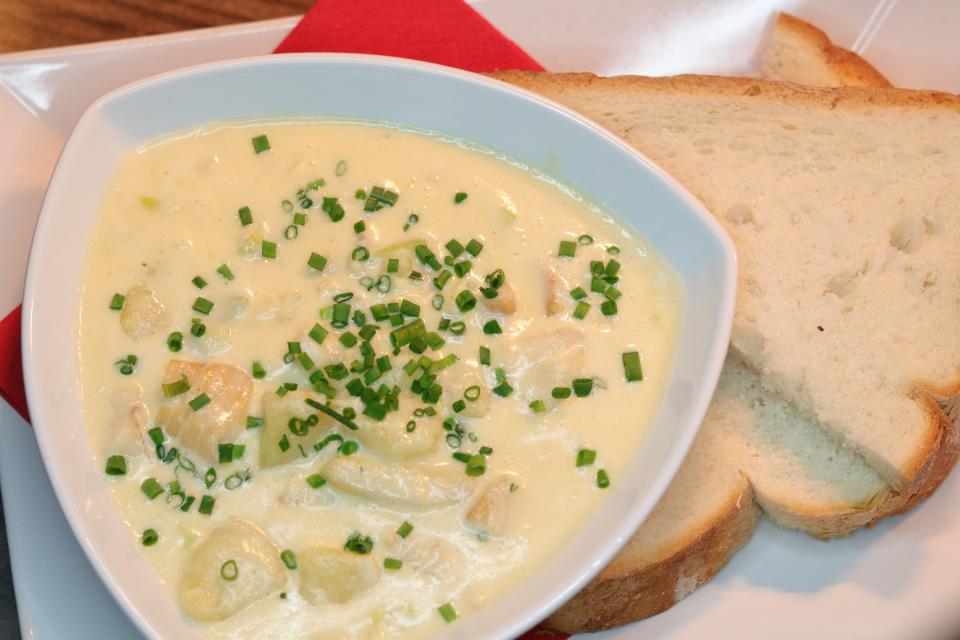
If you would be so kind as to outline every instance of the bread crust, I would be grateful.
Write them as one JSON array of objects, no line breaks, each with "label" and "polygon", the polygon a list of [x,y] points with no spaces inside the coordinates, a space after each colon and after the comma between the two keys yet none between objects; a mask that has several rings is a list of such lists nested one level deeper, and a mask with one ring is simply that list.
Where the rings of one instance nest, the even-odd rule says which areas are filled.
[{"label": "bread crust", "polygon": [[676,541],[661,557],[645,566],[638,567],[618,556],[579,593],[543,623],[544,628],[568,634],[591,632],[618,626],[665,611],[702,584],[710,580],[751,537],[760,515],[748,481],[741,475],[738,490],[732,493],[727,503],[699,527]]},{"label": "bread crust", "polygon": [[822,65],[835,75],[838,86],[854,86],[892,88],[892,84],[865,59],[853,52],[834,45],[826,33],[815,26],[797,17],[787,13],[779,13],[775,29],[788,33],[804,41],[812,48],[817,50],[819,61]]}]

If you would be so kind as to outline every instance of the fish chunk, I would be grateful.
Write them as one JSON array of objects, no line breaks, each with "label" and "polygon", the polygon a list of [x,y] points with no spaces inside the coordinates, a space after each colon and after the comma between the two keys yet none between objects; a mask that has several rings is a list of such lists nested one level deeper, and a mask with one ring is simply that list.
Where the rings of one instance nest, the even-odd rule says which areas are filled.
[{"label": "fish chunk", "polygon": [[129,336],[137,340],[153,335],[168,325],[170,320],[169,313],[153,291],[141,285],[137,285],[126,293],[119,320],[122,330]]},{"label": "fish chunk", "polygon": [[497,290],[498,294],[497,297],[491,299],[481,294],[480,297],[485,307],[492,312],[508,315],[515,313],[517,309],[517,299],[516,294],[513,288],[509,283],[505,283]]},{"label": "fish chunk", "polygon": [[[178,588],[179,602],[184,612],[195,621],[208,622],[222,620],[233,615],[257,601],[279,590],[286,582],[285,570],[280,557],[280,551],[265,533],[251,523],[241,520],[234,520],[213,530],[194,552],[186,563]],[[236,566],[235,579],[229,580],[223,577],[233,575],[233,566],[223,567],[232,561]]]},{"label": "fish chunk", "polygon": [[420,418],[415,421],[416,425],[412,432],[407,430],[407,421],[387,418],[386,420],[367,423],[355,434],[364,446],[388,458],[396,460],[406,460],[426,453],[432,450],[439,439],[442,429],[435,419]]},{"label": "fish chunk", "polygon": [[531,329],[518,336],[511,346],[511,357],[508,369],[512,385],[517,389],[519,397],[525,401],[540,400],[550,402],[552,388],[559,386],[569,386],[574,378],[581,378],[586,358],[585,339],[583,333],[576,329],[561,327],[544,333],[533,333],[537,329]]},{"label": "fish chunk", "polygon": [[[180,360],[170,360],[164,376],[163,383],[172,383],[186,377],[190,387],[189,391],[170,400],[158,410],[156,421],[170,435],[178,439],[181,445],[196,452],[209,462],[217,462],[217,449],[219,444],[233,442],[243,431],[247,408],[252,394],[253,382],[248,373],[231,365],[215,362],[207,364]],[[195,411],[186,403],[203,393],[211,400],[208,404]]]},{"label": "fish chunk", "polygon": [[398,503],[407,507],[432,508],[448,505],[465,499],[469,492],[463,483],[405,465],[380,463],[366,455],[355,455],[348,457],[338,457],[328,462],[324,468],[324,477],[336,488],[384,503]]},{"label": "fish chunk", "polygon": [[148,453],[152,450],[147,433],[149,426],[150,411],[143,401],[143,392],[141,386],[131,382],[118,387],[113,393],[110,402],[112,417],[102,444],[105,455],[121,454],[132,457]]},{"label": "fish chunk", "polygon": [[300,575],[300,590],[304,598],[317,607],[327,603],[342,604],[371,589],[379,581],[381,572],[378,561],[370,554],[363,555],[342,549],[318,547],[314,547],[300,552],[298,556],[298,567]]}]

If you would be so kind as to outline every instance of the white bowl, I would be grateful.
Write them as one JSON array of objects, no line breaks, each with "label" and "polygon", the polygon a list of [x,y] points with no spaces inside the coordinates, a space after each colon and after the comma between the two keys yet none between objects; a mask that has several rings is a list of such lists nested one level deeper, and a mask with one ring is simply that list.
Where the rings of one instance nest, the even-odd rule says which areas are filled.
[{"label": "white bowl", "polygon": [[659,168],[609,132],[561,106],[492,79],[439,66],[385,57],[307,54],[260,57],[200,66],[151,78],[109,93],[86,110],[66,143],[44,201],[29,260],[23,309],[23,360],[28,401],[43,459],[63,510],[85,552],[121,605],[148,637],[187,639],[206,637],[185,619],[144,558],[137,539],[121,519],[102,471],[93,461],[81,412],[77,336],[79,292],[88,239],[106,187],[123,153],[141,143],[212,121],[335,116],[399,123],[448,133],[523,160],[607,207],[649,241],[678,272],[687,294],[677,349],[668,386],[655,418],[628,471],[572,541],[545,566],[505,599],[476,615],[451,624],[442,639],[508,639],[541,621],[596,574],[640,525],[665,490],[689,448],[712,396],[728,344],[735,296],[736,264],[732,243],[704,208]]}]

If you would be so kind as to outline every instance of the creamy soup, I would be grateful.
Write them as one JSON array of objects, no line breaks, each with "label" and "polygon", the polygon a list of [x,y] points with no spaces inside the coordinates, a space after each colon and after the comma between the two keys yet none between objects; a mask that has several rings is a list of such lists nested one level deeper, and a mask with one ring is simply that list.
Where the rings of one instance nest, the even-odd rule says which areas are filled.
[{"label": "creamy soup", "polygon": [[566,544],[622,477],[657,407],[674,351],[684,294],[677,278],[649,246],[612,216],[520,163],[453,141],[381,126],[312,122],[208,127],[138,149],[123,160],[103,202],[85,266],[79,333],[83,402],[92,448],[132,534],[186,616],[213,638],[427,638],[503,597]]}]

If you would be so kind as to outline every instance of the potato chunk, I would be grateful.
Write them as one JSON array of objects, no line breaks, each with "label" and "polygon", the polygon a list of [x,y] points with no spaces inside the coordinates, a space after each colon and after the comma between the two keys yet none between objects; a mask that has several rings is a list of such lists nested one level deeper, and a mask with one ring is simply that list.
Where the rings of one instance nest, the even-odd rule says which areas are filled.
[{"label": "potato chunk", "polygon": [[380,580],[380,567],[376,559],[369,554],[363,555],[341,549],[314,547],[298,553],[298,566],[300,574],[301,593],[306,600],[316,606],[328,603],[342,604],[371,589]]},{"label": "potato chunk", "polygon": [[324,476],[334,487],[384,503],[397,503],[409,507],[429,508],[447,505],[465,499],[468,491],[462,482],[419,470],[409,465],[379,463],[368,456],[355,455],[348,457],[337,457],[324,466]]},{"label": "potato chunk", "polygon": [[[260,467],[265,468],[304,459],[299,449],[302,445],[308,455],[312,454],[314,444],[328,435],[335,422],[332,418],[309,407],[305,401],[315,395],[306,391],[298,390],[289,392],[282,397],[272,393],[264,394],[264,423],[260,440]],[[294,418],[305,419],[312,414],[316,414],[318,419],[317,424],[309,428],[307,434],[300,436],[294,434],[289,427],[290,420]],[[284,451],[279,444],[285,435],[290,446]]]},{"label": "potato chunk", "polygon": [[122,330],[129,336],[137,340],[155,334],[169,324],[169,315],[164,306],[153,291],[141,285],[137,285],[126,293],[124,303],[119,318]]},{"label": "potato chunk", "polygon": [[[248,404],[252,393],[253,383],[248,373],[234,366],[216,362],[207,364],[171,359],[164,376],[163,383],[172,383],[186,377],[190,387],[187,392],[175,397],[158,410],[156,422],[179,441],[181,445],[192,450],[211,463],[217,462],[217,444],[232,442],[242,433]],[[211,400],[208,404],[195,411],[186,403],[203,393]]]},{"label": "potato chunk", "polygon": [[140,385],[130,382],[117,387],[110,398],[111,418],[107,432],[102,436],[102,447],[106,455],[120,454],[133,457],[152,451],[148,435],[150,411],[142,400],[143,393]]},{"label": "potato chunk", "polygon": [[[241,520],[234,520],[212,531],[194,552],[186,563],[178,590],[180,604],[185,613],[194,620],[205,622],[223,620],[281,588],[286,582],[285,570],[280,558],[280,551],[265,533],[251,523]],[[232,564],[224,569],[225,562],[236,564],[235,578],[230,580],[223,577],[233,575]]]},{"label": "potato chunk", "polygon": [[432,450],[438,441],[443,428],[434,420],[423,418],[416,419],[415,428],[411,431],[407,431],[407,421],[389,417],[385,420],[366,424],[355,434],[364,446],[388,458],[395,460],[407,460],[424,454]]},{"label": "potato chunk", "polygon": [[517,486],[517,480],[508,476],[499,478],[489,485],[473,500],[468,509],[465,519],[466,523],[475,530],[489,535],[498,536],[503,535],[506,529],[509,517],[509,500],[511,493],[511,486]]}]

